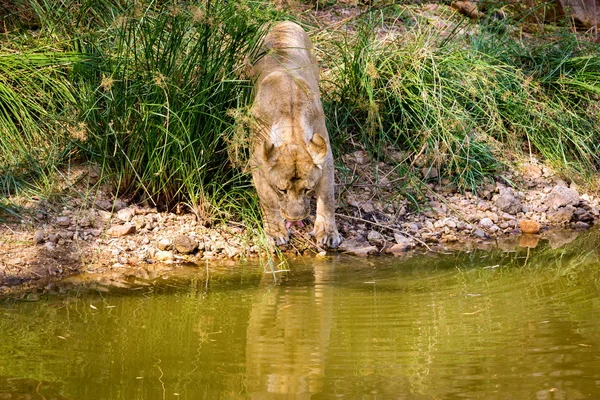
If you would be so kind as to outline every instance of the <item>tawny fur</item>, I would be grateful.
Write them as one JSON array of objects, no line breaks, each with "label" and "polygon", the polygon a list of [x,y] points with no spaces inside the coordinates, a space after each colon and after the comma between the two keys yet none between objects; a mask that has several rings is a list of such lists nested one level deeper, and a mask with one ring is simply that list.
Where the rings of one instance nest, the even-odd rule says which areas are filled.
[{"label": "tawny fur", "polygon": [[301,27],[291,22],[281,22],[272,27],[265,37],[256,60],[252,66],[255,95],[251,113],[255,122],[253,126],[251,164],[254,184],[259,196],[266,232],[278,245],[289,241],[288,225],[293,222],[300,221],[308,216],[311,195],[317,196],[317,208],[313,234],[319,244],[333,248],[338,246],[342,240],[335,223],[334,175],[333,159],[319,92],[319,70],[313,54],[311,41]]}]

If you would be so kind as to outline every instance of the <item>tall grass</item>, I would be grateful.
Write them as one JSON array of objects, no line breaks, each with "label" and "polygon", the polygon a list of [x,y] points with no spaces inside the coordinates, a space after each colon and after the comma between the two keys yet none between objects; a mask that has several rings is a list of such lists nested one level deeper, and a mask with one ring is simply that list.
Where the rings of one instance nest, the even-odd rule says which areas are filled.
[{"label": "tall grass", "polygon": [[[64,0],[24,0],[37,29],[34,35],[19,29],[7,33],[9,40],[0,41],[0,195],[4,196],[36,183],[34,177],[47,177],[48,171],[59,167],[67,155],[79,154],[104,167],[102,177],[113,184],[117,193],[169,207],[183,202],[195,208],[203,218],[256,215],[256,198],[249,196],[250,180],[228,157],[228,138],[237,138],[235,119],[250,102],[250,85],[243,73],[245,56],[260,38],[262,23],[283,18],[268,1],[202,1],[194,5],[176,1]],[[397,169],[403,173],[412,168],[438,168],[441,177],[451,177],[461,189],[475,190],[481,181],[497,173],[513,154],[533,154],[565,170],[586,176],[600,169],[600,61],[597,44],[586,44],[569,31],[542,38],[522,39],[512,30],[511,21],[470,24],[456,16],[443,15],[455,28],[444,30],[413,14],[414,6],[393,6],[369,12],[347,23],[348,29],[324,29],[313,38],[324,62],[322,95],[335,152],[339,154],[358,146],[368,149],[378,161],[387,161],[388,150],[401,150],[408,154],[406,163]]]},{"label": "tall grass", "polygon": [[[354,30],[326,38],[331,47],[325,54],[336,54],[325,60],[330,67],[324,100],[331,127],[340,131],[338,144],[351,142],[360,143],[378,157],[383,157],[387,147],[400,148],[412,153],[415,164],[438,168],[443,175],[453,178],[460,188],[474,190],[483,178],[497,172],[500,164],[509,160],[507,155],[529,152],[539,155],[565,170],[585,175],[597,172],[599,164],[598,101],[599,79],[598,58],[577,47],[578,40],[570,33],[570,42],[541,40],[524,43],[514,38],[507,29],[480,29],[461,36],[454,32],[442,32],[433,25],[417,25],[406,32],[403,26],[392,26],[398,33],[382,37],[376,34],[383,18],[378,12],[368,14],[358,21]],[[523,50],[530,51],[527,61]],[[590,50],[598,52],[597,45]]]},{"label": "tall grass", "polygon": [[224,186],[233,189],[240,184],[239,171],[229,165],[224,137],[234,121],[227,111],[245,105],[250,92],[248,81],[243,78],[244,57],[259,37],[259,29],[263,22],[273,17],[266,8],[257,3],[210,1],[196,7],[186,7],[174,2],[135,8],[114,21],[94,46],[95,58],[82,72],[86,86],[83,119],[93,130],[86,151],[99,163],[103,165],[111,180],[118,183],[120,193],[129,193],[153,202],[170,206],[183,201],[196,205],[214,199]]},{"label": "tall grass", "polygon": [[6,196],[32,184],[38,178],[43,176],[56,167],[71,150],[73,141],[77,139],[78,128],[74,121],[76,101],[74,88],[68,74],[69,66],[84,59],[81,54],[62,52],[25,52],[8,50],[0,55],[0,196]]}]

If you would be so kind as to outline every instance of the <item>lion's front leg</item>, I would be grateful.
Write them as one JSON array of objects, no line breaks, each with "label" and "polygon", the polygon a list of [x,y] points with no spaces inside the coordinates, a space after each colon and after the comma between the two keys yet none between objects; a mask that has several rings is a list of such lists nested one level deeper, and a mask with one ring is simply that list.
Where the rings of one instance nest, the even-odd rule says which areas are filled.
[{"label": "lion's front leg", "polygon": [[323,176],[316,189],[317,204],[316,217],[312,234],[314,235],[318,244],[331,248],[337,248],[343,240],[342,236],[338,232],[335,220],[334,174],[333,165],[324,166]]},{"label": "lion's front leg", "polygon": [[253,175],[254,184],[258,194],[261,208],[265,232],[268,237],[272,239],[275,245],[282,245],[289,242],[289,233],[285,223],[285,219],[280,215],[278,199],[273,191],[267,184],[257,171]]},{"label": "lion's front leg", "polygon": [[261,204],[261,210],[262,210],[265,232],[273,241],[275,245],[281,245],[285,244],[289,242],[289,232],[286,226],[285,221],[278,210],[269,208]]}]

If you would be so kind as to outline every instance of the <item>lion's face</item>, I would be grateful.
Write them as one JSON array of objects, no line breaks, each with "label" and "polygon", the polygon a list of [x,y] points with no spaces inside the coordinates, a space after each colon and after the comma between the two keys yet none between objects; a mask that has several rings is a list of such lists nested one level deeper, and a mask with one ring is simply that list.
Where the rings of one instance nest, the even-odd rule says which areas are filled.
[{"label": "lion's face", "polygon": [[287,144],[277,147],[266,143],[264,157],[265,176],[268,184],[278,199],[280,215],[287,221],[300,221],[308,216],[310,209],[310,200],[322,175],[322,166],[315,162],[315,155],[317,163],[319,159],[310,145],[304,146],[293,144]]}]

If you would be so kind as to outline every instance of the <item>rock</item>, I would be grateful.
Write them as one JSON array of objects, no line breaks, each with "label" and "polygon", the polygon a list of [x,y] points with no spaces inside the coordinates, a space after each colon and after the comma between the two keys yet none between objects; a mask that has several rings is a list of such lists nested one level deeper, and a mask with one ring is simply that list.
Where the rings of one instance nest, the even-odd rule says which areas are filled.
[{"label": "rock", "polygon": [[162,251],[171,250],[173,246],[173,244],[171,240],[167,238],[163,238],[165,239],[161,239],[157,244],[157,248]]},{"label": "rock", "polygon": [[55,221],[57,225],[62,227],[66,227],[70,226],[71,222],[71,221],[70,217],[66,216],[58,216]]},{"label": "rock", "polygon": [[490,237],[485,233],[485,232],[480,229],[476,229],[473,233],[474,236],[479,238],[486,239]]},{"label": "rock", "polygon": [[170,251],[165,251],[159,250],[154,254],[154,258],[158,261],[163,262],[172,261],[174,260],[174,256],[172,252]]},{"label": "rock", "polygon": [[394,238],[397,244],[406,244],[410,246],[414,245],[414,241],[410,238],[398,233],[394,233]]},{"label": "rock", "polygon": [[457,230],[462,231],[466,230],[467,229],[472,229],[472,226],[463,221],[459,221],[456,226]]},{"label": "rock", "polygon": [[83,216],[79,221],[79,226],[83,228],[87,228],[92,226],[93,225],[92,220],[89,216]]},{"label": "rock", "polygon": [[135,209],[136,208],[130,207],[126,208],[123,208],[117,212],[117,217],[124,222],[130,222],[136,214]]},{"label": "rock", "polygon": [[523,171],[522,171],[525,177],[534,180],[536,180],[542,177],[542,170],[538,165],[534,164],[525,164],[523,167]]},{"label": "rock", "polygon": [[479,225],[485,228],[491,228],[494,224],[494,223],[490,218],[486,217],[484,218],[483,218],[479,221]]},{"label": "rock", "polygon": [[528,219],[524,219],[524,220],[519,221],[519,226],[522,232],[526,234],[535,234],[539,232],[540,231],[540,227],[539,223],[533,220]]},{"label": "rock", "polygon": [[500,194],[496,200],[496,205],[498,209],[504,212],[511,214],[516,214],[522,211],[522,205],[520,201],[514,194],[511,189],[504,189]]},{"label": "rock", "polygon": [[593,224],[595,219],[594,218],[593,214],[581,208],[579,208],[575,210],[574,215],[574,220],[584,222],[588,224]]},{"label": "rock", "polygon": [[340,250],[353,255],[360,256],[368,256],[366,255],[377,253],[378,251],[377,247],[368,244],[364,242],[359,242],[353,239],[349,239],[344,241],[339,247]]},{"label": "rock", "polygon": [[451,229],[456,229],[457,227],[457,222],[452,219],[447,219],[445,222],[445,226]]},{"label": "rock", "polygon": [[436,229],[443,228],[445,225],[445,221],[443,220],[438,220],[434,222],[434,228],[438,228]]},{"label": "rock", "polygon": [[370,244],[380,247],[382,247],[385,241],[384,237],[381,233],[374,230],[370,230],[367,236],[367,240],[368,240]]},{"label": "rock", "polygon": [[385,251],[394,255],[397,256],[401,255],[407,252],[408,248],[407,244],[394,244],[394,245],[386,249]]},{"label": "rock", "polygon": [[132,234],[136,232],[136,228],[135,225],[129,224],[125,224],[123,225],[114,225],[110,227],[107,231],[107,235],[114,237],[121,237],[127,235]]},{"label": "rock", "polygon": [[102,210],[108,210],[112,209],[112,202],[108,200],[104,200],[100,199],[95,201],[95,207]]},{"label": "rock", "polygon": [[40,229],[36,231],[33,236],[33,240],[34,244],[41,244],[45,241],[44,240],[45,233],[43,229]]},{"label": "rock", "polygon": [[547,220],[552,223],[558,224],[569,223],[575,212],[575,208],[571,205],[567,205],[547,214]]},{"label": "rock", "polygon": [[410,222],[405,225],[407,229],[414,233],[417,233],[420,229],[421,228],[419,224],[418,223]]},{"label": "rock", "polygon": [[574,189],[569,188],[561,185],[557,185],[552,188],[546,199],[546,203],[549,207],[553,208],[557,208],[569,205],[576,205],[579,201],[579,193]]},{"label": "rock", "polygon": [[371,213],[375,211],[373,204],[370,202],[366,202],[361,204],[360,203],[360,207],[364,212],[368,213]]},{"label": "rock", "polygon": [[54,244],[58,243],[59,239],[59,235],[55,234],[49,234],[48,236],[48,240],[49,242]]},{"label": "rock", "polygon": [[576,229],[585,230],[590,228],[590,225],[587,223],[582,221],[578,221],[574,224],[574,228]]},{"label": "rock", "polygon": [[178,252],[182,254],[188,254],[193,252],[198,249],[198,242],[194,239],[182,234],[176,236],[173,241],[173,245]]},{"label": "rock", "polygon": [[118,211],[127,207],[128,205],[126,201],[120,199],[116,199],[114,202],[114,208],[117,212]]},{"label": "rock", "polygon": [[444,243],[451,243],[456,242],[459,240],[457,236],[451,233],[443,236],[441,240]]}]

